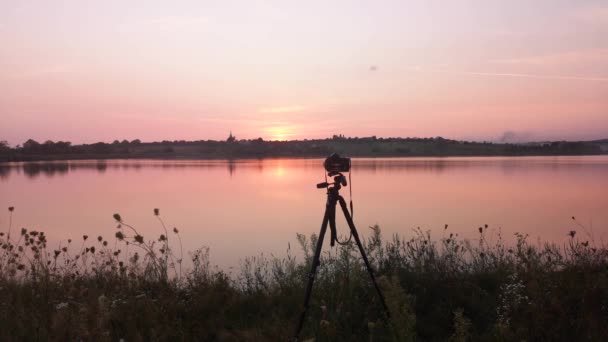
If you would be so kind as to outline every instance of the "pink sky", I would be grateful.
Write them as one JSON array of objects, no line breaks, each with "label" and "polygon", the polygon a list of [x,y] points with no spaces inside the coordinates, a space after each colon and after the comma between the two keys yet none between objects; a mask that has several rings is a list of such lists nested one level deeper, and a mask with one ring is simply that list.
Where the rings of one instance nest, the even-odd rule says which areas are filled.
[{"label": "pink sky", "polygon": [[604,1],[528,0],[497,1],[487,0],[455,1],[228,1],[82,1],[41,1],[5,0],[0,3],[0,139],[16,145],[30,138],[42,141],[49,139],[85,143],[118,139],[167,140],[225,139],[231,129],[238,138],[292,139],[323,138],[339,133],[351,136],[441,136],[458,139],[497,140],[507,132],[515,140],[608,138],[608,4]]}]

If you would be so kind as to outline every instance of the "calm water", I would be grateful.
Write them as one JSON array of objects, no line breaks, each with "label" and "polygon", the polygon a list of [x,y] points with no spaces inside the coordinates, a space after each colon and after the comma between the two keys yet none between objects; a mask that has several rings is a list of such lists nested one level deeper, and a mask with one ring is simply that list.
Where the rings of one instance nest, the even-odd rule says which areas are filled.
[{"label": "calm water", "polygon": [[[325,193],[314,186],[323,180],[322,160],[276,160],[210,161],[77,161],[46,163],[17,163],[0,165],[0,207],[16,206],[13,220],[16,227],[45,230],[51,242],[87,235],[112,237],[116,231],[112,213],[119,212],[125,221],[136,226],[148,238],[157,237],[162,231],[153,214],[153,208],[159,208],[167,224],[180,228],[186,251],[205,245],[211,247],[212,262],[223,267],[237,266],[241,258],[261,253],[283,255],[289,242],[294,242],[296,233],[318,233],[325,205]],[[529,233],[532,240],[565,241],[567,232],[576,227],[570,217],[575,216],[590,230],[586,234],[578,227],[579,235],[593,234],[597,243],[608,240],[608,156],[580,157],[356,159],[352,174],[355,221],[361,234],[368,235],[370,225],[379,224],[387,237],[394,233],[411,237],[413,228],[430,229],[439,239],[446,223],[449,231],[474,240],[479,225],[489,224],[490,233],[495,239],[500,229],[504,238],[511,240],[514,232]],[[8,228],[8,211],[0,215],[0,231]],[[347,234],[345,221],[338,220],[341,234]],[[341,191],[348,201],[348,189]]]}]

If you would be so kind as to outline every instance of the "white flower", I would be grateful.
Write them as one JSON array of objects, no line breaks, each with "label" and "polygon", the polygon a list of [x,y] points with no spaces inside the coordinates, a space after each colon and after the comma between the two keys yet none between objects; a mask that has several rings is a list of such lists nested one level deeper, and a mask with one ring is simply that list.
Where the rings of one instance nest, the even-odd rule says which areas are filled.
[{"label": "white flower", "polygon": [[69,303],[65,302],[64,302],[57,304],[56,307],[57,310],[60,310],[69,306]]}]

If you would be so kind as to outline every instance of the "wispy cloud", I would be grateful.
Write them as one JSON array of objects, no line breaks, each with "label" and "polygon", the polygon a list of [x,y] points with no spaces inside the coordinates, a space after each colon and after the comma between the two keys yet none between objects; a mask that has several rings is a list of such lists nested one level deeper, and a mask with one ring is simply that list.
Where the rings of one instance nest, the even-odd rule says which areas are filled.
[{"label": "wispy cloud", "polygon": [[592,77],[580,76],[558,75],[545,75],[539,74],[517,73],[486,72],[472,71],[464,71],[440,69],[429,69],[418,66],[414,66],[412,67],[406,67],[407,70],[418,72],[441,73],[451,74],[468,75],[477,76],[500,77],[529,78],[535,79],[558,80],[574,80],[585,81],[604,82],[608,82],[608,77]]},{"label": "wispy cloud", "polygon": [[560,53],[519,58],[499,59],[492,61],[497,64],[512,65],[532,65],[555,66],[561,66],[579,64],[583,64],[587,65],[592,63],[596,64],[598,63],[603,64],[608,63],[608,49],[595,48],[597,49],[589,49],[585,50],[571,51]]},{"label": "wispy cloud", "polygon": [[161,16],[159,17],[149,18],[125,23],[121,25],[121,29],[128,32],[133,31],[158,31],[170,33],[179,33],[200,32],[206,28],[208,23],[208,18],[201,16]]},{"label": "wispy cloud", "polygon": [[16,79],[34,79],[42,77],[61,74],[65,74],[73,72],[74,70],[70,65],[64,64],[57,64],[55,65],[51,65],[36,67],[30,69],[14,72],[11,76],[9,73],[9,78]]},{"label": "wispy cloud", "polygon": [[304,111],[308,109],[308,107],[299,105],[292,105],[290,106],[282,106],[263,108],[261,108],[257,111],[260,113],[268,114],[287,113],[300,112]]}]

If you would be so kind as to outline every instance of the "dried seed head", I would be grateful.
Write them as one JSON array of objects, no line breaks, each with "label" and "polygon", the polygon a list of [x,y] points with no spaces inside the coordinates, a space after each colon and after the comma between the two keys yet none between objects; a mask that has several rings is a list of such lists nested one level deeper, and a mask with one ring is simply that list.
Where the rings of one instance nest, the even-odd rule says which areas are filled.
[{"label": "dried seed head", "polygon": [[139,235],[136,235],[134,238],[135,241],[141,244],[143,244],[144,240],[143,236]]},{"label": "dried seed head", "polygon": [[173,232],[177,234],[179,232],[177,228],[175,226],[173,229]]},{"label": "dried seed head", "polygon": [[87,240],[88,239],[88,235],[83,235],[83,240]]},{"label": "dried seed head", "polygon": [[14,207],[12,206],[10,207],[8,207],[9,212],[13,212],[14,211]]},{"label": "dried seed head", "polygon": [[98,236],[97,240],[100,242],[103,240],[102,236]]},{"label": "dried seed head", "polygon": [[159,215],[159,210],[160,209],[156,208],[154,210],[154,215],[157,216]]},{"label": "dried seed head", "polygon": [[117,231],[119,232],[116,232],[115,236],[118,240],[122,241],[124,239],[124,235],[121,231]]},{"label": "dried seed head", "polygon": [[121,214],[115,213],[113,216],[114,219],[119,222],[122,222],[122,219],[120,215]]}]

